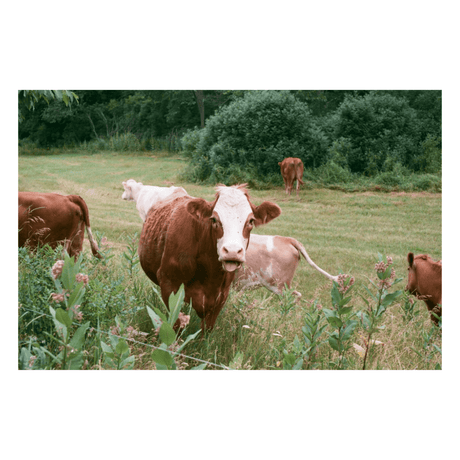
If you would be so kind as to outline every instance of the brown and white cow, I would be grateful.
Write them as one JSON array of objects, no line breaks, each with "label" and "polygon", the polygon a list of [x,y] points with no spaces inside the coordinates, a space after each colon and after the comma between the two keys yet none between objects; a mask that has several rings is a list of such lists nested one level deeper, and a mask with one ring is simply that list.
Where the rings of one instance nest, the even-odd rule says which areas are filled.
[{"label": "brown and white cow", "polygon": [[182,283],[185,288],[185,302],[192,302],[192,306],[202,320],[202,329],[213,327],[217,317],[224,305],[237,269],[246,261],[246,252],[253,227],[267,223],[280,215],[281,209],[275,204],[267,201],[257,206],[252,205],[244,185],[227,187],[221,185],[216,188],[217,193],[214,201],[208,202],[203,199],[184,196],[158,204],[150,209],[141,233],[138,252],[141,266],[148,277],[160,287],[163,300],[167,304],[170,294],[177,291]]},{"label": "brown and white cow", "polygon": [[[408,282],[406,286],[406,290],[425,302],[429,311],[434,313],[439,316],[442,316],[442,261],[435,262],[430,256],[423,254],[415,256],[411,251],[407,255],[409,267],[408,268]],[[431,320],[438,325],[438,320],[431,314]]]},{"label": "brown and white cow", "polygon": [[296,194],[298,197],[299,193],[300,185],[305,183],[302,180],[304,168],[302,161],[298,158],[288,157],[290,158],[285,158],[282,162],[278,163],[281,168],[281,173],[284,181],[286,194],[291,194],[292,188],[295,180],[297,180],[296,189]]},{"label": "brown and white cow", "polygon": [[[235,279],[235,287],[243,289],[254,288],[262,286],[277,294],[281,294],[285,284],[290,288],[292,280],[300,259],[301,254],[310,265],[332,281],[338,281],[338,277],[331,275],[317,266],[310,258],[303,245],[297,240],[293,238],[275,235],[276,236],[251,234],[250,243],[247,252],[245,265],[239,269]],[[293,292],[301,298],[301,294],[297,291]]]},{"label": "brown and white cow", "polygon": [[19,247],[28,246],[33,249],[40,244],[48,244],[55,249],[59,244],[63,244],[65,249],[70,256],[76,256],[82,251],[85,226],[93,255],[102,259],[97,244],[91,232],[88,207],[85,202],[80,196],[74,195],[66,196],[54,193],[18,192],[19,214]]},{"label": "brown and white cow", "polygon": [[173,186],[169,187],[165,187],[145,185],[132,179],[122,182],[124,189],[124,191],[121,198],[128,201],[133,201],[136,203],[136,207],[142,220],[145,221],[147,214],[151,207],[164,200],[170,198],[174,193],[177,197],[181,195],[188,195],[186,191],[181,187],[177,187]]}]

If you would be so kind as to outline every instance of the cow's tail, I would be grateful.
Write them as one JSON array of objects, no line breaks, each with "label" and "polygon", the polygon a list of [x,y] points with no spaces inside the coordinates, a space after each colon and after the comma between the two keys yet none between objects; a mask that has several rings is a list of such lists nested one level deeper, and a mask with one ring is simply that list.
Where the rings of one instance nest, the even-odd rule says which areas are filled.
[{"label": "cow's tail", "polygon": [[91,250],[94,256],[100,259],[103,258],[99,251],[97,243],[91,231],[89,217],[89,211],[85,201],[80,196],[74,195],[69,195],[68,198],[74,203],[79,206],[83,214],[84,222],[86,227],[89,243],[90,241]]},{"label": "cow's tail", "polygon": [[296,166],[296,177],[298,181],[301,185],[304,185],[302,178],[303,173],[302,166],[300,163],[297,163]]},{"label": "cow's tail", "polygon": [[338,276],[335,276],[331,275],[316,265],[311,259],[305,249],[303,245],[298,241],[294,239],[293,239],[292,243],[294,247],[298,250],[309,264],[315,269],[332,281],[338,281]]}]

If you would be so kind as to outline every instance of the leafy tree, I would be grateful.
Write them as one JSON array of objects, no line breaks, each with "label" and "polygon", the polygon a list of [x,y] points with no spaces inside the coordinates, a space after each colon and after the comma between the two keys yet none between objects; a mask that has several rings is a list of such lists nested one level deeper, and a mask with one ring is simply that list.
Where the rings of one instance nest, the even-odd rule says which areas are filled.
[{"label": "leafy tree", "polygon": [[[185,147],[195,167],[192,175],[199,180],[230,182],[248,180],[256,178],[263,180],[273,174],[279,175],[278,163],[286,157],[293,156],[301,158],[306,166],[319,166],[325,157],[327,149],[327,139],[316,124],[307,104],[300,102],[287,91],[250,91],[242,97],[235,97],[233,102],[221,107],[216,113],[207,120],[205,127],[199,135],[190,133],[184,139]],[[189,146],[195,146],[195,152],[189,152]],[[239,171],[239,177],[235,177],[235,171]]]},{"label": "leafy tree", "polygon": [[78,96],[74,92],[66,90],[18,90],[19,112],[18,110],[19,118],[19,122],[23,121],[24,117],[22,111],[23,107],[34,111],[36,103],[42,100],[46,101],[49,105],[50,100],[56,100],[64,102],[66,106],[70,106],[74,100],[78,102]]},{"label": "leafy tree", "polygon": [[404,165],[412,165],[414,157],[421,154],[420,146],[421,136],[420,124],[415,109],[409,107],[407,99],[377,92],[371,92],[363,96],[353,97],[347,96],[331,119],[333,128],[333,138],[338,139],[342,138],[348,140],[351,146],[347,151],[347,161],[352,172],[373,174],[380,171],[387,157],[392,156]]}]

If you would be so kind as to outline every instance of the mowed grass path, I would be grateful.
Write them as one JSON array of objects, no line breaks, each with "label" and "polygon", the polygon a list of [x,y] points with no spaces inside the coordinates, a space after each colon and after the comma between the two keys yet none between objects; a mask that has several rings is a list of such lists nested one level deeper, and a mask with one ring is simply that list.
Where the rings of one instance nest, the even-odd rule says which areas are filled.
[{"label": "mowed grass path", "polygon": [[[373,268],[377,252],[393,257],[397,276],[406,277],[406,257],[408,252],[426,253],[437,259],[442,259],[441,194],[415,193],[351,193],[322,189],[308,190],[303,187],[298,200],[294,195],[286,196],[282,187],[276,189],[250,192],[253,203],[257,205],[266,199],[275,202],[282,208],[282,215],[267,225],[255,229],[255,233],[291,236],[302,242],[313,261],[331,274],[348,273],[365,282],[374,276]],[[19,157],[19,191],[53,192],[63,194],[78,194],[84,198],[89,208],[92,229],[105,235],[114,246],[116,252],[122,252],[126,246],[126,236],[142,231],[142,223],[133,202],[121,201],[122,181],[132,178],[147,185],[168,186],[172,185],[183,186],[190,195],[212,200],[214,196],[214,187],[183,182],[179,178],[180,171],[187,167],[187,161],[179,156],[151,155],[127,155],[107,152],[93,155],[69,154],[34,157]],[[295,275],[293,285],[307,299],[320,298],[327,302],[329,298],[330,282],[302,260]],[[85,250],[89,250],[89,244],[85,240]]]}]

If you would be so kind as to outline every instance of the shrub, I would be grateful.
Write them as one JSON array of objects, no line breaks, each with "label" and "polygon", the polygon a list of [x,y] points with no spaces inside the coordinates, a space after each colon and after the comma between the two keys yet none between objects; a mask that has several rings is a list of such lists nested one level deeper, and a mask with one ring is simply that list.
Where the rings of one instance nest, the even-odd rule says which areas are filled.
[{"label": "shrub", "polygon": [[231,178],[231,170],[237,166],[246,171],[245,176],[247,182],[254,181],[266,182],[266,178],[279,173],[278,163],[288,156],[300,157],[306,166],[317,166],[323,162],[326,156],[327,140],[320,128],[314,124],[313,118],[307,105],[295,99],[293,95],[285,91],[255,91],[246,93],[244,97],[222,107],[212,116],[207,121],[205,128],[198,133],[197,131],[187,133],[182,139],[182,144],[187,156],[191,157],[194,171],[186,174],[189,179],[194,178],[201,181],[213,181],[220,178],[228,182]]},{"label": "shrub", "polygon": [[421,158],[423,163],[424,163],[423,168],[427,173],[437,173],[442,171],[442,159],[441,138],[429,134],[422,144],[423,153]]},{"label": "shrub", "polygon": [[381,171],[383,163],[388,155],[393,155],[403,164],[409,164],[412,158],[420,153],[419,143],[420,139],[420,129],[416,111],[409,107],[408,101],[404,98],[397,98],[388,94],[383,94],[376,92],[371,92],[361,97],[347,97],[338,109],[336,115],[331,119],[335,126],[333,138],[344,138],[349,140],[350,144],[347,150],[347,160],[352,172],[363,172],[372,173],[373,169]]}]

